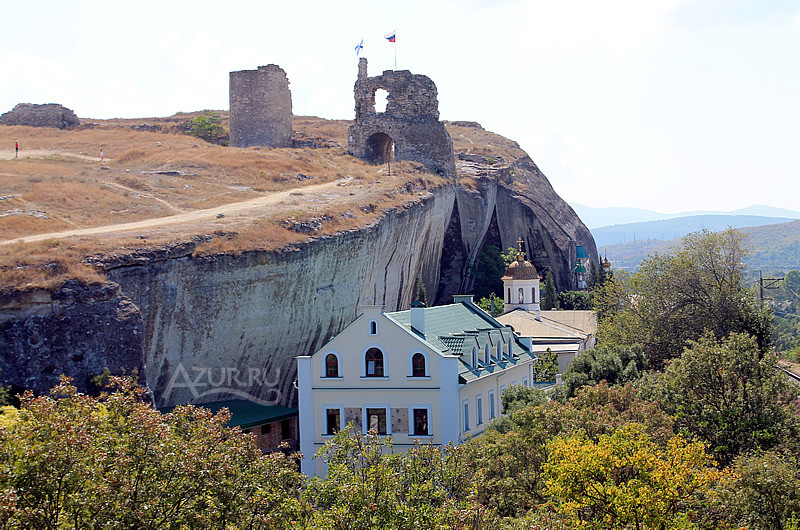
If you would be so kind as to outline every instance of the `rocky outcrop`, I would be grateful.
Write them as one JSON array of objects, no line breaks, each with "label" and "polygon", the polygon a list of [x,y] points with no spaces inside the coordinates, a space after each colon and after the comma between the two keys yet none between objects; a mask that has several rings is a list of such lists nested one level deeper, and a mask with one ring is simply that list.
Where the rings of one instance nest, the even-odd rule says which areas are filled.
[{"label": "rocky outcrop", "polygon": [[59,377],[63,374],[70,376],[80,391],[87,392],[96,391],[90,380],[107,368],[114,374],[142,372],[144,367],[142,318],[138,308],[122,293],[118,285],[110,282],[97,285],[85,285],[75,281],[70,281],[54,293],[43,291],[6,293],[0,294],[0,376],[4,384],[45,393],[58,383]]},{"label": "rocky outcrop", "polygon": [[596,246],[590,232],[567,203],[558,196],[547,179],[529,157],[520,150],[521,157],[511,160],[459,152],[458,175],[470,179],[471,186],[458,186],[453,216],[445,237],[440,279],[437,291],[437,302],[450,301],[452,294],[472,293],[472,271],[479,267],[478,256],[489,244],[501,249],[516,247],[518,238],[522,238],[527,257],[540,272],[552,271],[558,289],[575,289],[574,278],[571,272],[575,256],[575,242],[582,242],[590,256],[597,256]]},{"label": "rocky outcrop", "polygon": [[381,221],[367,228],[316,240],[296,248],[273,252],[248,252],[233,256],[196,257],[190,254],[179,257],[175,252],[154,256],[152,261],[114,264],[108,274],[141,309],[144,323],[147,380],[160,406],[194,401],[207,402],[235,396],[289,406],[296,404],[294,356],[311,354],[356,317],[359,303],[384,304],[389,311],[408,306],[413,299],[418,270],[430,291],[437,285],[444,232],[450,219],[455,194],[453,187],[446,187],[432,197],[409,208],[387,214]]},{"label": "rocky outcrop", "polygon": [[5,125],[19,125],[35,127],[53,127],[61,129],[70,129],[80,125],[80,120],[73,111],[59,104],[39,104],[19,103],[10,111],[0,115],[0,124]]}]

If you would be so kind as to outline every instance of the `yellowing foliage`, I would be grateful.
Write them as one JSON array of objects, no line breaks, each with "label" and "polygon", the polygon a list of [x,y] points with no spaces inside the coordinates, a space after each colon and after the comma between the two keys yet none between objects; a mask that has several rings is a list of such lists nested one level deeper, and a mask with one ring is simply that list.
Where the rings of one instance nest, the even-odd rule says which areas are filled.
[{"label": "yellowing foliage", "polygon": [[581,433],[566,437],[557,437],[548,444],[549,459],[544,468],[546,483],[545,492],[554,499],[560,499],[555,508],[570,519],[570,524],[577,528],[592,527],[599,523],[608,528],[669,528],[676,515],[683,512],[710,491],[711,486],[725,475],[714,467],[713,461],[706,453],[704,443],[691,442],[678,435],[668,440],[665,447],[658,445],[641,424],[629,423],[613,433],[601,435],[595,443]]}]

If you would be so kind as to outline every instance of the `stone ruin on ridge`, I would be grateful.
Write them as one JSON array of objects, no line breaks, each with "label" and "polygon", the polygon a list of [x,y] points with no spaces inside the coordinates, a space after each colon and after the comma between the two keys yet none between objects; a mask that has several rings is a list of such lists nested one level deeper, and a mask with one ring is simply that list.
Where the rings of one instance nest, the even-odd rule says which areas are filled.
[{"label": "stone ruin on ridge", "polygon": [[288,79],[284,70],[274,63],[256,69],[230,72],[229,94],[230,98],[230,146],[237,147],[262,146],[267,147],[291,147],[293,130],[292,121],[292,102]]},{"label": "stone ruin on ridge", "polygon": [[36,127],[53,127],[61,129],[70,129],[80,125],[80,121],[76,114],[71,110],[62,105],[53,103],[47,104],[41,104],[19,103],[10,111],[0,115],[0,124],[9,126],[18,125]]},{"label": "stone ruin on ridge", "polygon": [[[407,160],[419,162],[435,173],[452,177],[456,176],[455,161],[452,141],[443,123],[439,121],[437,90],[432,80],[426,76],[411,74],[409,70],[386,71],[380,76],[370,78],[367,74],[367,58],[360,58],[358,68],[358,78],[354,86],[356,120],[349,129],[348,150],[351,155],[375,163],[384,163],[394,160]],[[385,112],[377,113],[375,107],[375,94],[379,88],[388,92]]]}]

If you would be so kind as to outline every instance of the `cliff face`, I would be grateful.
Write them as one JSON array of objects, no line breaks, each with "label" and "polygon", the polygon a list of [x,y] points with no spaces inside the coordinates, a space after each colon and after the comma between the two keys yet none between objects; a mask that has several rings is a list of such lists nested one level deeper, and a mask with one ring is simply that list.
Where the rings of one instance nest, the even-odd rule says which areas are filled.
[{"label": "cliff face", "polygon": [[387,312],[406,308],[414,298],[416,278],[421,274],[431,303],[451,303],[451,295],[472,292],[470,272],[481,266],[477,258],[488,244],[505,250],[522,237],[527,255],[540,272],[551,270],[560,289],[571,287],[575,242],[582,242],[589,255],[597,256],[590,232],[516,143],[482,130],[478,124],[447,124],[457,155],[457,178],[407,208],[390,212],[369,227],[313,240],[297,247],[278,251],[244,251],[234,255],[194,256],[195,243],[173,244],[159,250],[133,250],[119,257],[90,260],[106,270],[109,284],[87,287],[72,282],[54,294],[39,292],[0,299],[0,381],[44,392],[54,385],[62,372],[75,378],[82,391],[91,389],[89,379],[107,367],[114,373],[141,367],[159,406],[190,402],[200,403],[235,397],[259,400],[267,404],[296,405],[294,357],[313,353],[354,319],[361,303],[385,305]]},{"label": "cliff face", "polygon": [[417,271],[423,271],[426,285],[436,286],[443,239],[454,201],[454,188],[441,189],[435,196],[408,209],[387,215],[381,222],[365,229],[318,240],[288,252],[253,252],[208,258],[174,256],[144,265],[125,265],[109,270],[109,275],[143,312],[147,380],[160,406],[194,401],[205,402],[237,396],[273,404],[291,405],[296,403],[294,356],[312,353],[357,316],[359,302],[385,304],[389,310],[407,306],[413,299]]},{"label": "cliff face", "polygon": [[144,365],[143,346],[143,325],[140,311],[121,291],[118,285],[110,282],[99,285],[84,285],[72,280],[54,293],[39,291],[0,297],[0,376],[5,384],[46,394],[57,383],[61,374],[69,375],[80,391],[93,391],[91,379],[108,367],[111,373],[118,374],[138,369],[141,374]]}]

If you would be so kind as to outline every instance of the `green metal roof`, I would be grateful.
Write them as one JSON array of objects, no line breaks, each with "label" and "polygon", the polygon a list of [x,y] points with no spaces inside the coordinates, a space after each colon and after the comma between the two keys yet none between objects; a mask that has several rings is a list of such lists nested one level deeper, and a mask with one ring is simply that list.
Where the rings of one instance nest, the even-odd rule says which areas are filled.
[{"label": "green metal roof", "polygon": [[[515,365],[519,362],[537,358],[515,336],[511,327],[504,325],[479,308],[465,303],[454,304],[425,308],[425,333],[422,338],[445,355],[455,355],[461,357],[459,373],[462,382],[473,380],[483,375]],[[485,344],[489,345],[492,357],[496,352],[494,348],[502,338],[511,345],[512,360],[505,358],[499,362],[495,359],[488,365],[482,361]],[[385,314],[410,330],[410,311],[400,311]],[[471,360],[472,346],[477,341],[479,359],[478,368],[474,368],[464,358]],[[411,331],[419,336],[419,332]]]},{"label": "green metal roof", "polygon": [[574,273],[586,273],[587,271],[583,264],[579,261],[573,270]]},{"label": "green metal roof", "polygon": [[576,247],[576,259],[580,260],[583,259],[588,259],[588,255],[582,244],[578,244]]},{"label": "green metal roof", "polygon": [[[239,399],[233,399],[209,403],[197,404],[193,406],[206,408],[215,413],[224,407],[229,409],[232,414],[227,426],[238,426],[243,429],[274,422],[293,417],[298,416],[298,409],[274,405],[264,405],[250,401]],[[163,413],[170,413],[176,407],[165,407],[158,409]]]}]

